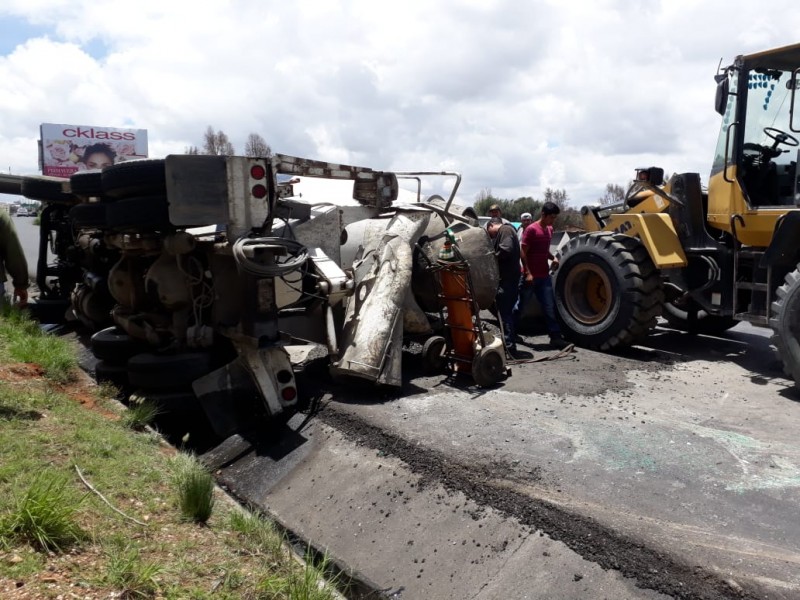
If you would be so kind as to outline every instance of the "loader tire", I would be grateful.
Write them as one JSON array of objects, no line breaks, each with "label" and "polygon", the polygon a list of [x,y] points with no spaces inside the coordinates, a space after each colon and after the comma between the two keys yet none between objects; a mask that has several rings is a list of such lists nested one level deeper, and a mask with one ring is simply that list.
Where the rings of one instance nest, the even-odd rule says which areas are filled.
[{"label": "loader tire", "polygon": [[737,325],[738,321],[729,316],[722,316],[709,314],[691,301],[686,302],[680,301],[668,302],[664,304],[662,315],[671,328],[692,334],[711,335],[719,335]]},{"label": "loader tire", "polygon": [[561,326],[564,337],[580,346],[605,351],[625,348],[643,339],[655,326],[664,302],[664,292],[660,275],[642,244],[636,238],[608,232],[581,235],[574,238],[563,248],[555,283],[556,316]]},{"label": "loader tire", "polygon": [[775,347],[778,359],[782,362],[784,373],[795,381],[795,387],[800,388],[800,269],[796,269],[785,276],[784,284],[777,288],[776,295],[777,299],[771,304],[771,317],[769,323],[773,333],[771,342]]}]

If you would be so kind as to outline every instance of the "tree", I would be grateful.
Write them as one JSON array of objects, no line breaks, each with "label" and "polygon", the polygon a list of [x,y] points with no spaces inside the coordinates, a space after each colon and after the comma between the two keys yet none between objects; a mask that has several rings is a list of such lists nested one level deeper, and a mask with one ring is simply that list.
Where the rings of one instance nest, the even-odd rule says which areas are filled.
[{"label": "tree", "polygon": [[509,211],[509,215],[504,215],[508,220],[515,221],[521,221],[521,214],[528,212],[535,218],[540,213],[543,203],[529,196],[527,197],[520,197],[513,201],[511,210]]},{"label": "tree", "polygon": [[556,204],[563,213],[569,206],[568,201],[568,196],[565,190],[554,190],[550,188],[547,188],[544,193],[544,202],[552,202]]},{"label": "tree", "polygon": [[272,152],[271,148],[267,143],[262,136],[256,133],[249,133],[245,146],[245,156],[254,157],[268,158],[272,156]]},{"label": "tree", "polygon": [[197,146],[188,146],[190,147],[186,147],[184,153],[188,155],[198,155],[200,154],[199,149]]},{"label": "tree", "polygon": [[215,134],[213,127],[209,125],[204,135],[204,153],[210,155],[215,155],[230,156],[234,154],[234,149],[227,136],[222,130],[218,130]]},{"label": "tree", "polygon": [[606,190],[603,196],[598,199],[601,206],[607,206],[619,203],[623,201],[625,197],[625,189],[619,185],[610,183],[606,185]]},{"label": "tree", "polygon": [[474,208],[478,216],[485,216],[487,213],[490,206],[494,204],[501,205],[501,211],[502,209],[502,205],[505,201],[495,198],[492,194],[491,189],[485,188],[477,194],[474,204]]}]

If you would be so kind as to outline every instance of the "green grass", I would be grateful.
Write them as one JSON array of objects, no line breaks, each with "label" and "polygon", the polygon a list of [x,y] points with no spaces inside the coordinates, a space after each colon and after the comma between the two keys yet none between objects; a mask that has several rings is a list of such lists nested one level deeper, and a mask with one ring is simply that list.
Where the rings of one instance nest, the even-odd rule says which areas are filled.
[{"label": "green grass", "polygon": [[214,496],[215,484],[211,475],[199,462],[189,455],[182,454],[177,456],[173,463],[175,470],[174,481],[177,488],[178,501],[182,516],[188,521],[199,523],[206,523],[211,516],[214,505]]},{"label": "green grass", "polygon": [[272,576],[263,578],[259,583],[259,588],[265,600],[277,600],[285,598],[292,600],[332,600],[338,596],[332,586],[337,584],[336,579],[326,581],[322,576],[329,568],[329,558],[325,556],[320,564],[315,566],[312,558],[308,553],[302,569],[296,570],[283,577]]},{"label": "green grass", "polygon": [[122,421],[125,426],[134,430],[141,431],[153,423],[155,419],[160,413],[159,407],[153,402],[146,399],[132,396],[130,400],[129,409],[123,415]]},{"label": "green grass", "polygon": [[154,597],[161,587],[158,577],[164,570],[163,566],[151,561],[144,560],[138,547],[119,537],[114,537],[106,544],[105,552],[108,562],[107,570],[102,582],[122,592],[123,598],[149,598]]},{"label": "green grass", "polygon": [[37,473],[27,487],[17,493],[12,503],[12,508],[0,522],[0,533],[2,537],[22,540],[43,551],[62,551],[84,539],[86,535],[77,522],[76,516],[81,500],[68,486],[68,480],[64,473],[49,468]]},{"label": "green grass", "polygon": [[278,532],[273,522],[262,518],[255,514],[243,511],[235,511],[230,514],[229,526],[233,531],[238,533],[242,550],[253,553],[279,554],[285,541],[284,536]]},{"label": "green grass", "polygon": [[42,368],[46,377],[51,380],[58,383],[64,383],[72,380],[78,365],[74,347],[64,339],[56,338],[42,333],[37,323],[33,321],[23,312],[14,307],[4,306],[0,308],[0,344],[7,353],[10,358],[20,362],[37,364]]},{"label": "green grass", "polygon": [[[37,327],[14,310],[0,313],[0,381],[0,590],[22,584],[27,597],[98,597],[233,600],[277,598],[326,599],[334,596],[329,587],[319,586],[325,572],[301,563],[287,548],[272,523],[244,510],[218,493],[212,478],[194,457],[178,454],[151,431],[131,430],[111,389],[90,390],[74,366],[77,352],[67,341],[42,335]],[[77,476],[76,465],[86,481]]]}]

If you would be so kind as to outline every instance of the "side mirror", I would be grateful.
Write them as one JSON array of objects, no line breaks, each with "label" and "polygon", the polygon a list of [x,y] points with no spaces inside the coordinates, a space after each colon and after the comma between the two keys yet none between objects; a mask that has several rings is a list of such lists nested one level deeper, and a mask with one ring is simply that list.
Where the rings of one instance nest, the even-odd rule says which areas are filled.
[{"label": "side mirror", "polygon": [[729,79],[726,74],[723,79],[717,78],[717,85],[715,99],[715,111],[722,116],[724,116],[726,111],[729,92]]},{"label": "side mirror", "polygon": [[649,177],[649,181],[652,185],[657,186],[663,185],[664,181],[664,169],[657,167],[651,167],[647,169]]}]

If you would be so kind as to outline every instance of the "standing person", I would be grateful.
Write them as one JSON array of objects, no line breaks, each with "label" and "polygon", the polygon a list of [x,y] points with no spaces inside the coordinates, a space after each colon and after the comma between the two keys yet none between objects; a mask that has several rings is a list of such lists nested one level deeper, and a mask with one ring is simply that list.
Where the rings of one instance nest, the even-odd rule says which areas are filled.
[{"label": "standing person", "polygon": [[6,303],[5,284],[7,274],[11,276],[13,290],[12,301],[16,302],[21,308],[27,306],[28,296],[28,265],[14,225],[8,213],[4,210],[0,210],[0,280],[3,284],[3,293],[0,299],[0,304]]},{"label": "standing person", "polygon": [[[495,217],[500,218],[502,223],[509,224],[510,222],[502,216],[502,212],[501,207],[497,204],[492,204],[487,211],[487,215],[490,219]],[[488,231],[489,222],[487,221],[485,227]]]},{"label": "standing person", "polygon": [[520,242],[522,241],[522,237],[526,228],[530,225],[533,221],[531,213],[525,212],[520,217],[521,221],[521,225],[518,231]]},{"label": "standing person", "polygon": [[502,323],[505,343],[507,349],[513,356],[516,352],[513,312],[518,298],[520,271],[520,246],[516,231],[512,224],[503,223],[501,217],[492,217],[487,225],[487,232],[493,241],[494,251],[498,262],[500,279],[495,302],[499,319]]},{"label": "standing person", "polygon": [[[532,296],[535,295],[541,306],[550,339],[550,347],[558,349],[564,348],[567,344],[561,334],[560,328],[555,316],[555,301],[551,275],[558,267],[558,260],[550,251],[553,232],[553,225],[560,211],[558,205],[549,201],[544,203],[539,220],[525,228],[521,244],[523,272],[523,280],[519,294],[519,300],[514,314],[517,320]],[[547,261],[552,261],[550,266]]]}]

